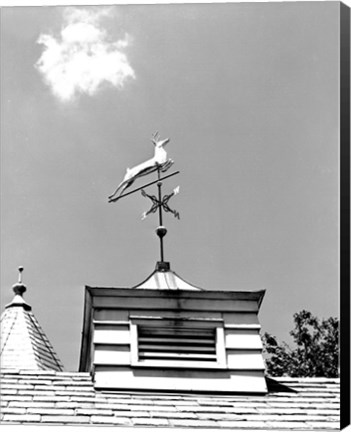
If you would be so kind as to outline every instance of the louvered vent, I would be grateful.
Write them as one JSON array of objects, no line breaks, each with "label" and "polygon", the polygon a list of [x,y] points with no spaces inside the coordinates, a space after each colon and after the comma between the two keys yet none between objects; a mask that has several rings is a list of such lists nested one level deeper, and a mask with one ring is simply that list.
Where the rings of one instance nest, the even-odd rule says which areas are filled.
[{"label": "louvered vent", "polygon": [[156,360],[166,360],[170,361],[175,360],[205,362],[217,362],[216,345],[216,330],[213,328],[182,328],[172,327],[160,328],[153,326],[138,326],[138,347],[139,361]]}]

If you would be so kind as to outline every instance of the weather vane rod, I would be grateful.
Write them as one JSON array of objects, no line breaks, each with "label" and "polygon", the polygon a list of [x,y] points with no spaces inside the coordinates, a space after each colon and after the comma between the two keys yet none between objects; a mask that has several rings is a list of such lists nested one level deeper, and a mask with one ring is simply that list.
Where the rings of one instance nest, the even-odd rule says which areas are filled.
[{"label": "weather vane rod", "polygon": [[[171,139],[160,140],[159,134],[157,131],[152,137],[152,141],[155,147],[154,157],[132,168],[127,168],[125,176],[123,180],[118,186],[114,193],[108,197],[108,202],[116,202],[120,199],[140,190],[143,196],[149,198],[152,202],[152,207],[141,216],[143,220],[151,213],[155,213],[158,209],[159,217],[159,225],[155,231],[160,240],[160,255],[161,263],[164,263],[164,250],[163,239],[168,230],[163,225],[163,211],[172,213],[175,217],[179,219],[179,213],[168,206],[169,200],[175,195],[179,193],[179,187],[175,188],[172,193],[162,196],[162,181],[179,173],[179,170],[161,178],[161,173],[165,172],[173,165],[174,161],[168,158],[164,147]],[[134,181],[143,176],[150,174],[157,171],[157,180],[148,183],[140,187],[126,193],[123,192],[132,185]],[[157,183],[158,191],[158,196],[147,194],[144,189],[156,183]]]}]

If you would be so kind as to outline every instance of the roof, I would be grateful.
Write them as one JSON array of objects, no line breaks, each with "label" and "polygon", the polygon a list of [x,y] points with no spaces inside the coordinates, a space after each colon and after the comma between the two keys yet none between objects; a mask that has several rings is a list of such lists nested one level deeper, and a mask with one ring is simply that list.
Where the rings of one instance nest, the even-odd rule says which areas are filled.
[{"label": "roof", "polygon": [[201,288],[195,286],[187,282],[178,276],[175,272],[170,269],[170,264],[167,262],[158,262],[156,265],[156,269],[142,282],[132,288],[150,289],[185,290],[201,290]]},{"label": "roof", "polygon": [[27,288],[20,282],[13,286],[15,295],[11,303],[6,306],[5,310],[1,316],[1,368],[14,367],[24,369],[63,371],[63,367],[50,342],[43,331],[31,310],[31,306],[26,303],[22,296]]},{"label": "roof", "polygon": [[23,369],[32,369],[45,370],[50,369],[60,371],[64,369],[52,346],[39,324],[33,313],[20,307],[13,307],[5,310],[1,318],[1,368],[12,367],[17,367]]},{"label": "roof", "polygon": [[118,392],[108,393],[95,390],[89,373],[75,372],[35,371],[8,369],[2,371],[1,382],[1,424],[92,425],[114,426],[126,429],[134,428],[156,427],[161,430],[183,428],[198,430],[246,430],[339,430],[339,379],[317,378],[292,378],[266,379],[270,392],[266,395],[231,395],[164,393]]}]

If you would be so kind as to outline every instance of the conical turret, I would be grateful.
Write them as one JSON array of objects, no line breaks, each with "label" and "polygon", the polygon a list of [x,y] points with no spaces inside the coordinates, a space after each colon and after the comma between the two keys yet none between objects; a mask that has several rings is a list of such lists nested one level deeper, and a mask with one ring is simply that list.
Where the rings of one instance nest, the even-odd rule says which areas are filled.
[{"label": "conical turret", "polygon": [[23,295],[27,288],[22,282],[22,277],[23,267],[19,267],[19,278],[17,283],[12,287],[15,295],[12,301],[6,306],[1,318],[1,369],[9,368],[39,370],[49,370],[62,371],[63,367],[52,346],[31,310],[31,306],[24,300]]}]

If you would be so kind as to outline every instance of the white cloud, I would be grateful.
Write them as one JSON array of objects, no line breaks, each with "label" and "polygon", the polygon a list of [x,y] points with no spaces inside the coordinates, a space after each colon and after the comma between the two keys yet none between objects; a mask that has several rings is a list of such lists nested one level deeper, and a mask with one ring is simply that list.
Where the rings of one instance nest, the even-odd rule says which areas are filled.
[{"label": "white cloud", "polygon": [[105,82],[117,88],[122,88],[128,78],[135,78],[135,72],[130,65],[124,50],[130,42],[127,35],[122,39],[113,42],[109,40],[107,33],[101,25],[101,18],[108,16],[110,12],[110,8],[94,9],[80,9],[72,7],[64,9],[64,25],[58,38],[48,34],[41,34],[37,43],[44,45],[44,51],[35,66],[43,76],[44,80],[50,87],[54,95],[63,101],[70,101],[80,94],[94,95]]}]

